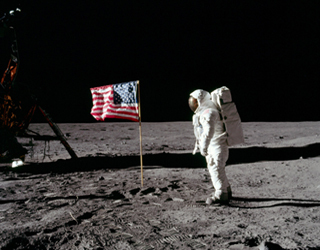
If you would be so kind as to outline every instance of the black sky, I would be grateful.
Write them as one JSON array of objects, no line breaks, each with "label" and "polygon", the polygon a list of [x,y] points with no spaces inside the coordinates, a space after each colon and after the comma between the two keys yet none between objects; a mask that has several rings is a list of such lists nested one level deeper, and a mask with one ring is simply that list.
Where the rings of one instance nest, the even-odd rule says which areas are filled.
[{"label": "black sky", "polygon": [[7,1],[2,7],[3,12],[16,6],[22,9],[24,16],[15,26],[17,31],[21,64],[18,78],[19,82],[27,84],[38,97],[40,105],[49,112],[56,122],[95,122],[90,113],[92,105],[90,87],[99,86],[134,80],[141,80],[141,99],[142,121],[186,121],[191,119],[192,114],[187,104],[189,93],[196,89],[201,88],[210,91],[224,85],[230,88],[243,121],[297,121],[320,120],[318,108],[320,77],[319,71],[320,43],[320,6],[317,1],[156,1],[70,1],[29,1],[24,4],[20,1]]}]

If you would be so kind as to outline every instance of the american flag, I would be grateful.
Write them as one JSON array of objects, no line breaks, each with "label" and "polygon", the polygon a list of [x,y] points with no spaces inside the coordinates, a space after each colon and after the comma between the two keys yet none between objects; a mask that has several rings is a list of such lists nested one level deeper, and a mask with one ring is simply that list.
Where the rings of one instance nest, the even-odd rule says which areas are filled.
[{"label": "american flag", "polygon": [[138,105],[136,95],[137,85],[137,81],[131,81],[133,82],[122,83],[92,88],[90,89],[92,94],[93,106],[91,111],[91,115],[97,120],[103,121],[106,118],[114,118],[127,119],[135,121],[139,121],[139,116]]}]

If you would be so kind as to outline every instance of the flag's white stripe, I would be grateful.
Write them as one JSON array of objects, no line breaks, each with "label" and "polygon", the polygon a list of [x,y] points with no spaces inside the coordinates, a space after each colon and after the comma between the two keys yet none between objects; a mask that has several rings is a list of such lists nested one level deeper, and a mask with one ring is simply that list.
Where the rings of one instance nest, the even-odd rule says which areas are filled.
[{"label": "flag's white stripe", "polygon": [[103,91],[101,92],[92,92],[93,97],[94,96],[109,95],[113,95],[113,91]]},{"label": "flag's white stripe", "polygon": [[111,114],[111,113],[115,114],[120,113],[118,114],[123,114],[123,112],[127,113],[128,114],[132,113],[130,114],[137,115],[139,113],[138,110],[134,110],[120,109],[106,109],[102,110],[92,110],[91,113],[102,114],[106,113]]},{"label": "flag's white stripe", "polygon": [[112,104],[113,102],[110,100],[102,100],[98,99],[100,100],[93,100],[93,105],[96,105],[98,103],[104,103],[108,105]]},{"label": "flag's white stripe", "polygon": [[[119,107],[103,106],[99,106],[101,107],[96,106],[92,108],[92,112],[100,112],[100,113],[108,111],[116,113],[117,112],[125,112],[134,113],[138,113],[138,106],[123,107]],[[129,108],[131,109],[128,109]]]},{"label": "flag's white stripe", "polygon": [[97,96],[94,96],[93,99],[94,101],[99,100],[103,100],[108,99],[113,100],[113,96],[109,95],[101,95]]},{"label": "flag's white stripe", "polygon": [[101,95],[97,95],[93,96],[93,101],[104,100],[108,99],[113,100],[113,95],[107,94],[103,94]]},{"label": "flag's white stripe", "polygon": [[107,88],[101,88],[95,89],[91,89],[91,91],[93,94],[98,93],[109,92],[113,92],[113,88],[114,87],[110,86]]},{"label": "flag's white stripe", "polygon": [[108,95],[113,95],[114,92],[111,90],[112,91],[108,90],[109,91],[102,90],[104,91],[91,91],[93,96]]},{"label": "flag's white stripe", "polygon": [[111,107],[110,103],[108,104],[109,103],[102,105],[94,105],[93,109],[94,108],[107,108],[114,109],[129,108],[138,108],[138,104],[129,104],[113,105]]},{"label": "flag's white stripe", "polygon": [[[131,106],[127,105],[129,106],[123,106],[115,107],[109,106],[109,109],[112,110],[126,110],[130,111],[134,110],[138,110],[138,106]],[[132,109],[127,109],[127,108],[131,108]],[[103,108],[105,108],[104,106]]]}]

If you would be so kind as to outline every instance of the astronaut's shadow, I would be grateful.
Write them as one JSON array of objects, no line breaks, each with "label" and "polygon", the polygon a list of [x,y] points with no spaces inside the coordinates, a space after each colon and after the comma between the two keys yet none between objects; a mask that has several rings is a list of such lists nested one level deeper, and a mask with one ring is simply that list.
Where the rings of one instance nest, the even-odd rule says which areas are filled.
[{"label": "astronaut's shadow", "polygon": [[[300,147],[269,148],[263,147],[235,148],[230,148],[230,153],[227,165],[258,162],[265,161],[278,161],[295,160],[299,159],[315,157],[320,156],[320,143],[316,143]],[[282,206],[310,207],[320,207],[320,200],[307,200],[303,199],[281,198],[260,198],[238,197],[233,197],[229,205],[234,207],[243,208],[264,208]]]},{"label": "astronaut's shadow", "polygon": [[308,207],[320,207],[320,200],[295,199],[291,198],[260,198],[238,197],[233,197],[230,201],[229,206],[233,207],[242,208],[248,208],[252,209],[267,208],[282,206]]},{"label": "astronaut's shadow", "polygon": [[229,153],[229,158],[226,165],[235,164],[250,163],[262,161],[279,161],[294,160],[303,158],[307,158],[320,156],[320,143],[310,144],[305,146],[299,147],[288,147],[276,148],[258,147],[236,148],[230,148]]}]

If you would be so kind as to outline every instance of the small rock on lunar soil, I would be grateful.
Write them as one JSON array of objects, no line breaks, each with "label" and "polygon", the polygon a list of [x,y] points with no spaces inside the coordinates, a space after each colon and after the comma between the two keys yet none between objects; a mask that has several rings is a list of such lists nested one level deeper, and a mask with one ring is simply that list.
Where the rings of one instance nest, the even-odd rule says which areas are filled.
[{"label": "small rock on lunar soil", "polygon": [[[320,219],[320,198],[319,194],[320,172],[320,139],[317,135],[320,126],[320,122],[278,123],[242,123],[246,139],[245,144],[230,148],[230,156],[226,171],[234,196],[229,205],[206,205],[205,201],[214,191],[203,157],[192,156],[194,142],[192,122],[142,123],[143,147],[148,148],[149,160],[155,165],[144,165],[142,186],[140,165],[139,132],[138,123],[122,123],[58,124],[63,133],[68,134],[68,142],[80,159],[71,162],[70,156],[61,143],[52,140],[45,148],[43,142],[18,140],[30,151],[26,158],[27,165],[13,169],[3,165],[0,166],[0,249],[206,249],[320,249],[319,227]],[[30,124],[30,129],[38,133],[48,135],[52,133],[48,124]],[[107,166],[112,158],[115,165],[111,167]],[[164,153],[173,154],[171,158]]]}]

